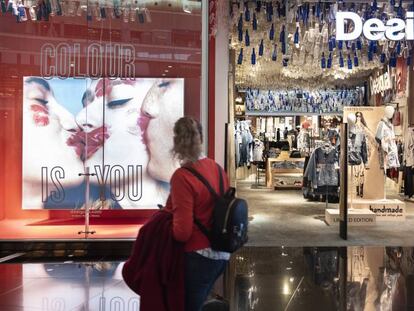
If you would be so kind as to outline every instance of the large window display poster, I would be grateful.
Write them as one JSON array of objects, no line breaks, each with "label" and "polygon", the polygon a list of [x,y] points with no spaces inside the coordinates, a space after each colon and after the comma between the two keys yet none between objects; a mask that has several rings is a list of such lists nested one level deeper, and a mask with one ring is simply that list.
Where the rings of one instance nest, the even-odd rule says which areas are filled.
[{"label": "large window display poster", "polygon": [[179,164],[171,152],[173,144],[173,127],[176,120],[184,115],[184,79],[153,79],[148,78],[124,79],[82,79],[72,78],[64,79],[54,78],[46,80],[39,77],[24,77],[23,82],[23,147],[22,209],[82,209],[85,205],[85,171],[89,167],[90,205],[93,209],[151,209],[165,202],[169,189],[168,181]]},{"label": "large window display poster", "polygon": [[[359,195],[365,199],[383,199],[385,191],[384,184],[384,170],[380,162],[380,149],[376,138],[378,126],[381,121],[384,117],[384,107],[344,107],[344,122],[348,122],[349,137],[356,137],[348,139],[348,165],[352,166],[353,172],[351,178],[352,184],[359,183],[364,184],[360,188],[364,190]],[[359,162],[354,163],[352,155],[353,153],[361,154]],[[348,120],[352,114],[356,124],[349,124]],[[351,135],[356,132],[359,135]],[[351,195],[355,196],[354,190]]]}]

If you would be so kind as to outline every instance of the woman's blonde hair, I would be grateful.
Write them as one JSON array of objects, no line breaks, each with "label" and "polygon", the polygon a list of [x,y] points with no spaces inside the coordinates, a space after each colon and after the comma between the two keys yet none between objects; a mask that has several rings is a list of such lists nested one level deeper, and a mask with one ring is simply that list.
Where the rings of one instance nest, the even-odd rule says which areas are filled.
[{"label": "woman's blonde hair", "polygon": [[202,127],[199,121],[191,117],[183,117],[176,121],[174,128],[174,146],[172,151],[175,156],[180,160],[181,164],[184,164],[194,162],[198,160],[202,152],[202,141],[203,143]]}]

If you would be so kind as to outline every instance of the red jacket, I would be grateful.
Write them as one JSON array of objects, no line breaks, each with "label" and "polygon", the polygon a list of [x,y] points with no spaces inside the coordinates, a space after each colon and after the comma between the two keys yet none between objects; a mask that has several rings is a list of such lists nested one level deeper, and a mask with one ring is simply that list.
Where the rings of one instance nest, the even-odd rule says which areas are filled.
[{"label": "red jacket", "polygon": [[173,238],[172,231],[172,213],[165,211],[157,211],[140,230],[137,238],[134,244],[132,254],[124,266],[122,272],[123,278],[126,284],[136,293],[140,296],[140,311],[183,311],[185,307],[184,298],[184,252],[183,243],[178,242]]},{"label": "red jacket", "polygon": [[[171,192],[165,208],[173,213],[173,230],[174,238],[179,241],[185,242],[185,251],[190,252],[210,247],[210,243],[206,237],[194,223],[194,215],[206,228],[211,229],[212,213],[214,205],[213,198],[204,184],[200,181],[186,169],[181,168],[176,170],[171,179]],[[215,161],[208,158],[204,158],[192,164],[192,167],[198,171],[202,176],[206,178],[215,191],[219,194],[219,172]],[[227,191],[229,184],[227,176],[223,169],[221,168],[224,181],[224,190]]]}]

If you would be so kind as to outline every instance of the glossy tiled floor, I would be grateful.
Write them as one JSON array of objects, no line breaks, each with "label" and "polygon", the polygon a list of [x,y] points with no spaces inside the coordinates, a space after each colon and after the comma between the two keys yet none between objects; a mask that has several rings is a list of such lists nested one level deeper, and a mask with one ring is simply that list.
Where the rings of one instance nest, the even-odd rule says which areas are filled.
[{"label": "glossy tiled floor", "polygon": [[[249,246],[279,246],[283,245],[292,247],[303,246],[353,246],[357,245],[386,246],[410,246],[414,245],[413,229],[414,225],[414,202],[406,201],[406,219],[402,222],[379,222],[374,226],[348,226],[348,241],[342,240],[339,236],[338,226],[328,226],[325,221],[325,208],[339,209],[339,204],[309,201],[303,198],[302,191],[286,190],[273,190],[264,188],[252,189],[253,181],[239,181],[237,185],[238,196],[247,200],[249,207],[249,215],[252,219],[249,223]],[[389,198],[403,199],[391,190],[387,192]]]},{"label": "glossy tiled floor", "polygon": [[115,311],[139,311],[139,297],[126,286],[122,279],[121,273],[123,262],[104,262],[82,263],[65,262],[67,263],[5,264],[0,265],[0,311],[31,310],[57,311],[84,310]]},{"label": "glossy tiled floor", "polygon": [[[230,302],[231,311],[335,311],[339,310],[360,311],[414,311],[414,248],[355,247],[335,248],[300,247],[296,248],[274,247],[246,247],[233,255],[227,269],[224,284],[224,294]],[[23,263],[0,264],[0,311],[30,310],[55,311],[139,311],[139,297],[128,288],[123,281],[121,274],[123,262],[101,260],[85,262],[30,263],[30,259],[19,259]]]}]

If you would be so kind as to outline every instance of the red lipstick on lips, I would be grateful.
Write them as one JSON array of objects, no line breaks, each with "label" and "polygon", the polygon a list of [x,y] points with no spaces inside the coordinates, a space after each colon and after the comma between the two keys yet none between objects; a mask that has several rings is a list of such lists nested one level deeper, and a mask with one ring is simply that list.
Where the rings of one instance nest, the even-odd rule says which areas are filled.
[{"label": "red lipstick on lips", "polygon": [[140,126],[141,132],[142,142],[147,146],[148,141],[147,130],[149,124],[150,118],[147,116],[143,114],[141,114],[137,121],[139,128]]},{"label": "red lipstick on lips", "polygon": [[88,133],[80,131],[72,136],[67,140],[67,144],[74,147],[77,154],[81,159],[83,161],[90,158],[99,148],[103,147],[104,143],[110,136],[105,126],[97,128],[92,131]]}]

